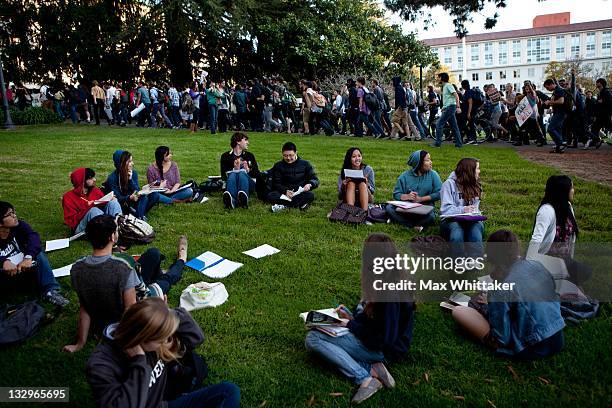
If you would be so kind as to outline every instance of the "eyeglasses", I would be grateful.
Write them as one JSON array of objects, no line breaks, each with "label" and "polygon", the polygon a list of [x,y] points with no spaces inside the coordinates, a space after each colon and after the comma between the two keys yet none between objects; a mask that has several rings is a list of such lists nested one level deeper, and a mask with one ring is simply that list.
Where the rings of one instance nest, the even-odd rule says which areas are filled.
[{"label": "eyeglasses", "polygon": [[13,217],[16,218],[16,212],[13,210],[11,210],[5,214],[3,218]]}]

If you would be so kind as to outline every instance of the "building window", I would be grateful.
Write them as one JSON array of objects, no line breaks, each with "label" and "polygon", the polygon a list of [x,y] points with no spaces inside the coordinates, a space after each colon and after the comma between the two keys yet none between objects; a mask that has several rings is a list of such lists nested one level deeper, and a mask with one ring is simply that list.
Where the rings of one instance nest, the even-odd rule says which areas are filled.
[{"label": "building window", "polygon": [[528,72],[527,76],[531,78],[535,76],[535,68],[528,68]]},{"label": "building window", "polygon": [[500,71],[499,74],[500,79],[506,79],[506,71],[504,70],[505,71]]},{"label": "building window", "polygon": [[492,66],[493,64],[493,44],[490,42],[484,44],[484,50],[485,66]]},{"label": "building window", "polygon": [[531,38],[527,40],[527,62],[545,62],[550,60],[550,37],[542,37],[540,38]]},{"label": "building window", "polygon": [[513,40],[512,43],[512,56],[513,62],[514,64],[521,63],[521,47],[520,40]]},{"label": "building window", "polygon": [[518,87],[520,87],[520,83],[514,83],[513,86],[513,90],[514,88],[515,92],[518,92],[518,90],[522,89]]},{"label": "building window", "polygon": [[604,31],[602,34],[602,56],[607,57],[611,56],[612,40],[612,31]]},{"label": "building window", "polygon": [[520,78],[520,69],[516,69],[518,70],[514,70],[513,73],[513,77],[516,78]]},{"label": "building window", "polygon": [[507,84],[500,84],[498,88],[496,89],[501,90],[505,90],[505,85]]},{"label": "building window", "polygon": [[606,72],[612,69],[612,62],[607,61],[602,63],[602,68],[603,72]]},{"label": "building window", "polygon": [[573,58],[578,58],[580,55],[580,35],[578,34],[572,34],[571,37],[571,49],[570,53]]},{"label": "building window", "polygon": [[486,72],[486,80],[492,80],[492,72]]},{"label": "building window", "polygon": [[444,64],[450,67],[452,64],[452,60],[451,47],[445,47],[444,50]]},{"label": "building window", "polygon": [[565,36],[561,35],[557,35],[559,36],[556,36],[556,59],[559,60],[564,60],[565,58]]},{"label": "building window", "polygon": [[592,32],[591,33],[587,33],[586,38],[586,57],[594,57],[595,55],[595,34],[596,33]]},{"label": "building window", "polygon": [[507,65],[508,61],[507,56],[508,49],[506,41],[500,41],[499,44],[498,61],[499,65]]},{"label": "building window", "polygon": [[478,81],[479,79],[479,74],[477,73],[473,73],[472,76],[472,81]]},{"label": "building window", "polygon": [[459,45],[457,48],[457,63],[459,69],[463,68],[463,45]]},{"label": "building window", "polygon": [[471,47],[471,67],[473,67],[473,68],[478,66],[479,56],[479,44],[472,44]]},{"label": "building window", "polygon": [[460,74],[458,75],[459,81],[460,82],[461,82],[463,78],[462,79],[462,74]]}]

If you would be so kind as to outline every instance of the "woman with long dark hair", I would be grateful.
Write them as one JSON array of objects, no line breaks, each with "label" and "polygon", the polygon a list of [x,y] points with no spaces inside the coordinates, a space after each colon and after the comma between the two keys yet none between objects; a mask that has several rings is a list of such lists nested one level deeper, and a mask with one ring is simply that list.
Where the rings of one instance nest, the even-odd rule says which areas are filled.
[{"label": "woman with long dark hair", "polygon": [[[129,307],[125,312],[119,323],[112,324],[105,329],[103,339],[93,352],[86,365],[86,376],[98,406],[145,407],[166,406],[170,408],[185,407],[239,407],[240,391],[236,385],[226,382],[189,392],[181,396],[177,396],[167,388],[170,383],[176,383],[177,361],[186,354],[191,352],[204,341],[204,336],[200,328],[187,311],[181,308],[170,309],[161,298],[148,298]],[[192,386],[191,381],[187,386]],[[201,384],[193,384],[197,387]]]},{"label": "woman with long dark hair", "polygon": [[[367,211],[368,205],[372,201],[375,190],[375,175],[372,167],[362,162],[362,151],[357,147],[351,147],[346,152],[342,168],[338,178],[338,185],[339,199],[351,205],[357,205]],[[353,179],[345,176],[345,170],[362,170],[364,179]]]},{"label": "woman with long dark hair", "polygon": [[[370,397],[384,386],[390,388],[395,386],[395,381],[384,364],[402,360],[406,355],[411,344],[414,318],[414,304],[411,300],[395,297],[386,302],[377,301],[382,294],[372,292],[371,278],[382,279],[373,273],[373,258],[380,257],[395,258],[398,252],[394,242],[387,234],[376,233],[371,235],[364,241],[363,256],[362,283],[364,300],[355,308],[355,313],[351,314],[345,306],[339,305],[337,312],[342,321],[341,325],[348,328],[349,332],[336,338],[317,330],[311,330],[306,337],[305,344],[308,350],[318,355],[334,366],[345,376],[360,386],[353,398],[353,403],[359,403]],[[391,278],[401,278],[401,271],[396,269],[395,273],[389,271],[385,277],[387,281],[396,280]]]},{"label": "woman with long dark hair", "polygon": [[464,242],[468,242],[468,254],[479,256],[482,252],[482,244],[484,228],[483,222],[467,219],[461,216],[481,213],[479,207],[482,194],[482,188],[480,182],[480,171],[479,160],[472,158],[463,158],[458,163],[455,170],[442,185],[441,192],[441,207],[440,211],[442,219],[440,228],[442,236],[452,244],[452,252],[457,256],[463,253],[462,247]]},{"label": "woman with long dark hair", "polygon": [[136,217],[141,219],[146,220],[146,214],[159,200],[160,194],[156,192],[148,192],[146,187],[140,190],[137,171],[133,169],[134,163],[133,158],[130,152],[121,150],[116,150],[113,155],[115,169],[108,177],[106,183],[113,191],[115,197],[121,205],[124,213],[129,213],[134,210]]},{"label": "woman with long dark hair", "polygon": [[168,190],[159,196],[159,201],[164,204],[170,204],[178,202],[184,202],[191,201],[194,191],[190,188],[185,188],[177,191],[181,185],[180,171],[176,162],[172,160],[172,153],[169,147],[165,146],[158,146],[155,151],[155,162],[148,167],[147,174],[147,180],[149,184],[158,185]]}]

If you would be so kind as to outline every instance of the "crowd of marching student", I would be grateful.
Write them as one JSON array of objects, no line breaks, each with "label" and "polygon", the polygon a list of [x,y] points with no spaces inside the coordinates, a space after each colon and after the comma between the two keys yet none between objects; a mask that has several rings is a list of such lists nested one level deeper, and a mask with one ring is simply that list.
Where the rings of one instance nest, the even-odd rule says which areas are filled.
[{"label": "crowd of marching student", "polygon": [[[435,140],[434,146],[440,145],[444,139],[453,141],[458,146],[486,141],[506,140],[517,145],[529,144],[532,139],[539,146],[546,144],[546,137],[549,133],[555,145],[554,151],[559,153],[583,143],[585,149],[591,146],[598,148],[602,145],[601,136],[611,131],[612,95],[604,78],[596,80],[596,90],[585,90],[573,79],[547,79],[543,85],[546,93],[530,81],[525,81],[522,89],[514,89],[510,83],[500,91],[492,84],[485,85],[483,90],[470,87],[469,80],[462,80],[460,86],[449,83],[449,75],[441,72],[438,85],[429,84],[425,93],[417,92],[410,82],[394,77],[391,84],[384,84],[375,79],[349,78],[344,85],[334,89],[320,89],[316,81],[301,80],[298,85],[299,93],[291,93],[292,86],[281,77],[264,78],[261,82],[257,79],[233,85],[224,80],[213,80],[203,77],[186,85],[140,81],[136,84],[113,81],[91,81],[91,88],[84,84],[74,86],[56,82],[31,91],[21,84],[7,88],[7,100],[22,110],[28,105],[47,107],[75,123],[106,120],[108,124],[124,126],[133,122],[139,127],[187,128],[194,132],[207,129],[212,133],[239,130],[317,133],[361,136],[368,134],[378,138],[417,140],[430,137]],[[534,113],[523,123],[518,122],[515,112],[523,97],[527,99]]]},{"label": "crowd of marching student", "polygon": [[[183,361],[204,339],[202,330],[183,308],[169,309],[164,301],[171,286],[180,281],[187,257],[187,237],[179,237],[175,262],[166,273],[159,268],[165,255],[151,247],[139,258],[137,267],[133,258],[114,251],[120,238],[116,219],[121,214],[132,214],[141,219],[157,204],[189,203],[197,193],[197,186],[185,187],[169,147],[161,146],[155,150],[155,160],[147,169],[147,184],[141,186],[131,153],[118,149],[113,155],[115,168],[104,184],[107,193],[113,192],[111,200],[102,200],[106,194],[96,186],[96,172],[89,168],[77,168],[70,177],[73,188],[65,193],[62,201],[65,222],[74,233],[84,231],[93,248],[91,254],[79,260],[71,267],[71,284],[80,299],[76,343],[64,346],[65,352],[77,352],[84,346],[90,332],[99,333],[103,339],[87,362],[86,374],[95,399],[102,406],[157,406],[165,400],[170,407],[193,406],[239,406],[240,392],[236,384],[226,383],[180,393],[176,389],[177,361]],[[564,324],[553,278],[548,270],[538,262],[521,258],[517,236],[507,230],[492,232],[484,246],[485,217],[480,214],[482,195],[479,160],[464,157],[444,182],[433,168],[432,154],[418,149],[406,160],[409,168],[398,177],[393,193],[394,200],[433,205],[428,214],[403,213],[392,203],[385,208],[391,220],[407,227],[432,227],[437,218],[434,204],[440,200],[440,235],[456,247],[459,257],[466,242],[465,253],[486,254],[493,265],[492,278],[515,283],[513,303],[501,294],[492,291],[479,301],[489,307],[458,307],[453,310],[455,320],[482,343],[499,353],[520,358],[546,357],[562,350]],[[352,400],[359,404],[383,387],[393,387],[396,383],[387,366],[406,358],[413,336],[415,305],[412,301],[379,303],[370,301],[361,303],[351,311],[342,305],[337,311],[349,333],[336,338],[314,330],[306,336],[306,348],[329,362],[359,386]],[[305,210],[313,203],[319,180],[311,163],[299,156],[295,144],[289,141],[281,147],[282,158],[267,173],[260,170],[245,133],[237,132],[230,138],[230,150],[220,157],[220,169],[225,182],[223,201],[227,209],[247,208],[253,192],[272,205],[273,213],[291,207]],[[69,301],[61,294],[37,233],[17,215],[15,208],[7,202],[0,202],[0,258],[2,287],[28,276],[35,280],[44,299],[63,308]],[[551,176],[547,182],[543,198],[535,214],[532,242],[535,252],[570,260],[579,230],[571,203],[574,195],[574,185],[568,176]],[[373,202],[376,189],[374,168],[365,164],[361,149],[354,147],[347,150],[338,178],[339,201],[365,209]],[[397,252],[394,242],[385,234],[371,234],[366,241],[383,244],[390,256]],[[534,281],[549,302],[536,302],[531,298]],[[497,253],[488,243],[506,242],[513,250]],[[344,170],[360,170],[364,178],[349,178]],[[585,279],[578,274],[571,279]]]}]

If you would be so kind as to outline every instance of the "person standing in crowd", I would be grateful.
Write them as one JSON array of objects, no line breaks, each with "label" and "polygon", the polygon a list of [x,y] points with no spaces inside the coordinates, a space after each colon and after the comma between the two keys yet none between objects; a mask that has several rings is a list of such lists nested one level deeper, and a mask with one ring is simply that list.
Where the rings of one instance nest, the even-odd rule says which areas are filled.
[{"label": "person standing in crowd", "polygon": [[94,80],[92,83],[91,94],[93,98],[93,105],[95,121],[95,125],[100,125],[100,118],[104,113],[104,108],[106,96],[106,92],[100,87],[98,81]]},{"label": "person standing in crowd", "polygon": [[248,151],[249,143],[249,138],[245,133],[237,132],[232,135],[230,142],[231,150],[223,153],[220,159],[220,167],[222,179],[226,181],[226,190],[223,195],[223,200],[224,204],[227,209],[233,209],[237,206],[248,209],[249,197],[255,191],[256,183],[255,181],[259,174],[259,167],[254,155]]},{"label": "person standing in crowd", "polygon": [[247,95],[243,85],[241,84],[236,84],[234,93],[232,97],[232,101],[236,109],[237,120],[236,121],[237,129],[241,131],[245,130],[248,126],[247,109],[248,111],[247,102]]},{"label": "person standing in crowd", "polygon": [[137,98],[135,104],[136,107],[140,106],[141,103],[144,104],[144,109],[139,113],[138,118],[138,122],[137,127],[145,127],[145,121],[148,121],[150,127],[152,126],[151,115],[150,116],[151,108],[151,100],[149,95],[149,91],[142,80],[138,84],[137,94]]},{"label": "person standing in crowd", "polygon": [[595,116],[595,120],[591,128],[590,134],[585,149],[591,146],[595,146],[596,149],[599,149],[603,143],[599,135],[600,131],[603,129],[610,131],[612,128],[611,115],[612,117],[612,92],[608,89],[606,80],[603,77],[596,80],[596,86],[598,90],[598,94],[596,103]]},{"label": "person standing in crowd", "polygon": [[[533,87],[530,82],[526,82],[523,87],[523,97],[527,98],[533,110],[533,112],[530,117],[526,120],[522,127],[523,129],[523,140],[517,140],[514,144],[515,146],[528,145],[530,136],[534,138],[537,142],[537,146],[540,147],[546,144],[542,130],[541,130],[537,121],[539,99]],[[517,104],[521,102],[522,99],[517,98]]]},{"label": "person standing in crowd", "polygon": [[312,108],[314,104],[313,97],[314,93],[309,82],[305,80],[300,80],[300,88],[302,92],[302,113],[303,131],[305,136],[311,134],[311,114]]},{"label": "person standing in crowd", "polygon": [[455,147],[462,148],[462,141],[456,118],[456,113],[461,113],[461,109],[458,109],[459,101],[459,97],[457,92],[453,86],[449,82],[449,77],[448,73],[439,73],[438,76],[442,89],[442,113],[436,125],[436,141],[433,147],[441,147],[444,127],[446,123],[450,123],[451,130],[454,134]]},{"label": "person standing in crowd", "polygon": [[217,134],[218,118],[219,102],[222,94],[216,82],[212,81],[211,80],[210,85],[206,91],[206,97],[209,114],[209,122],[208,122],[211,134]]},{"label": "person standing in crowd", "polygon": [[366,87],[366,81],[364,77],[359,77],[357,80],[357,96],[359,100],[359,114],[357,121],[355,135],[357,137],[363,137],[363,125],[365,124],[375,138],[380,138],[384,133],[380,125],[370,120],[370,115],[374,109],[369,108],[366,103],[366,95],[371,92]]},{"label": "person standing in crowd", "polygon": [[176,86],[173,82],[168,91],[168,95],[170,99],[170,114],[174,129],[178,129],[181,124],[181,120],[179,111],[180,109],[180,96],[176,88]]},{"label": "person standing in crowd", "polygon": [[414,140],[418,141],[425,137],[425,131],[422,127],[418,118],[418,110],[417,94],[413,89],[411,83],[407,81],[405,84],[405,88],[407,100],[408,110],[408,124],[411,129],[417,129],[412,133],[416,135]]},{"label": "person standing in crowd", "polygon": [[438,113],[440,102],[437,94],[434,90],[433,85],[428,85],[427,105],[428,105],[429,112],[428,125],[433,138],[436,137],[435,133],[435,129],[436,117]]},{"label": "person standing in crowd", "polygon": [[227,132],[229,117],[230,99],[225,87],[225,81],[222,80],[218,85],[219,96],[218,113],[218,128],[221,134]]},{"label": "person standing in crowd", "polygon": [[372,112],[373,117],[373,121],[381,131],[377,138],[381,138],[385,136],[384,132],[382,129],[382,117],[383,113],[387,111],[387,107],[385,101],[383,88],[379,85],[379,81],[375,79],[371,80],[372,91],[378,100],[379,108]]},{"label": "person standing in crowd", "polygon": [[562,131],[564,122],[566,118],[567,114],[565,106],[565,91],[563,87],[555,83],[553,79],[549,78],[544,82],[544,86],[548,91],[553,93],[552,98],[544,103],[548,107],[552,107],[553,113],[548,123],[547,131],[552,137],[555,143],[554,153],[562,153],[566,150],[567,144],[563,137]]},{"label": "person standing in crowd", "polygon": [[482,103],[479,93],[471,88],[468,80],[464,80],[460,83],[464,92],[463,96],[461,99],[461,115],[462,121],[465,125],[467,130],[467,139],[466,144],[477,144],[477,139],[475,125],[476,114]]}]

